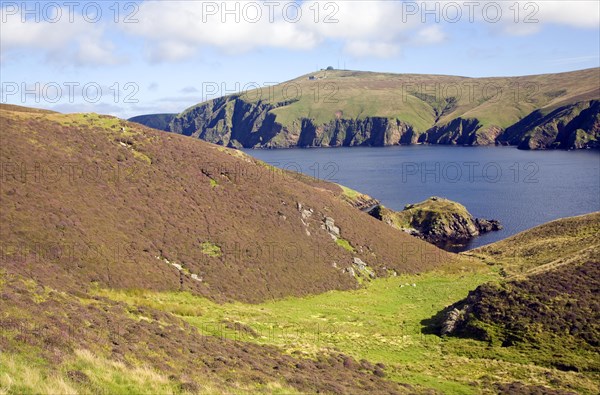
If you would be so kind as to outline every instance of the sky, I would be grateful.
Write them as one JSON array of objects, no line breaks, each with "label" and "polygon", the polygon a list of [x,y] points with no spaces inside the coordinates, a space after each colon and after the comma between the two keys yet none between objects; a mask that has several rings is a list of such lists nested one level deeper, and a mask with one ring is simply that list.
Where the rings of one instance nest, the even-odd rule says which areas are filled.
[{"label": "sky", "polygon": [[0,29],[1,102],[50,109],[62,112],[93,112],[111,114],[123,118],[150,113],[177,113],[204,100],[256,87],[277,84],[329,66],[364,71],[458,75],[471,77],[525,75],[570,71],[600,66],[600,1],[571,1],[233,1],[1,1],[0,5]]}]

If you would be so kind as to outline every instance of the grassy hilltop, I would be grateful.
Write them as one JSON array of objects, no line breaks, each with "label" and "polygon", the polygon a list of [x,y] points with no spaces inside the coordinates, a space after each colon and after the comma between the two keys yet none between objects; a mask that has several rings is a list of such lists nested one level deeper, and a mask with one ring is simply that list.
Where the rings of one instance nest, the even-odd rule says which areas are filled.
[{"label": "grassy hilltop", "polygon": [[[518,77],[479,78],[433,75],[377,73],[341,70],[327,70],[305,75],[273,87],[257,89],[212,100],[187,109],[172,119],[166,130],[193,136],[221,145],[251,148],[259,147],[388,145],[421,143],[474,145],[503,144],[515,145],[525,149],[597,147],[600,134],[600,68],[572,72]],[[154,117],[133,119],[147,125]]]},{"label": "grassy hilltop", "polygon": [[[581,325],[596,322],[598,249],[598,214],[556,221],[468,253],[452,255],[359,211],[372,200],[347,188],[276,169],[236,151],[98,114],[61,114],[0,105],[1,160],[0,375],[0,394],[106,393],[207,394],[365,394],[598,393],[597,328]],[[467,300],[477,314],[465,314],[458,331],[441,336],[440,328],[447,320],[450,307],[462,308]],[[525,319],[510,327],[512,307]],[[487,329],[487,336],[473,336],[472,327]],[[561,286],[563,276],[573,282],[584,279],[572,287]],[[516,305],[503,303],[506,292],[511,293]],[[543,314],[543,303],[554,308],[554,314]],[[486,314],[496,305],[500,314]]]}]

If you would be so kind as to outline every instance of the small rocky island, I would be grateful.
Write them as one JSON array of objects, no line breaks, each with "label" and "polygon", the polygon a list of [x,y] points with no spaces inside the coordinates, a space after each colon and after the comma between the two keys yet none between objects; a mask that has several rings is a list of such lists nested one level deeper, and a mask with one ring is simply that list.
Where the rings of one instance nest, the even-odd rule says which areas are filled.
[{"label": "small rocky island", "polygon": [[459,203],[441,197],[432,197],[422,202],[407,205],[403,211],[397,212],[380,205],[375,206],[369,213],[374,217],[398,229],[437,245],[445,245],[452,244],[457,245],[464,244],[474,237],[481,234],[502,229],[501,224],[496,220],[481,219],[473,217],[464,206]]}]

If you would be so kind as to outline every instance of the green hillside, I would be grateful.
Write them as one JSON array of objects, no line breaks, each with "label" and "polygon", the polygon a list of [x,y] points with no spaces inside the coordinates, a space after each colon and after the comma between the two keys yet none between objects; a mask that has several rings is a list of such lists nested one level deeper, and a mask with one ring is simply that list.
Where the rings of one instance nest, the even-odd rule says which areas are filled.
[{"label": "green hillside", "polygon": [[[597,147],[600,130],[600,68],[565,73],[502,78],[472,78],[438,75],[376,73],[340,70],[329,70],[312,73],[278,85],[239,93],[201,103],[182,112],[164,130],[194,136],[215,143],[227,146],[254,148],[258,147],[388,145],[421,143],[474,145],[509,144],[529,149]],[[137,121],[147,124],[153,122],[151,117]]]}]

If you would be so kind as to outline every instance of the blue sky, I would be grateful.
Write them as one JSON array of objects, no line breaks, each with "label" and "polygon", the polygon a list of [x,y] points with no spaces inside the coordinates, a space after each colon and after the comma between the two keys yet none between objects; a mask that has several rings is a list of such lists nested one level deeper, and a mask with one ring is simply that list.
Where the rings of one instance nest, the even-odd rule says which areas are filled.
[{"label": "blue sky", "polygon": [[600,66],[600,1],[473,1],[427,1],[411,2],[389,1],[279,1],[275,2],[251,1],[167,1],[110,1],[40,2],[1,1],[1,61],[2,102],[53,109],[65,112],[92,111],[124,117],[156,112],[178,112],[205,99],[203,85],[218,84],[220,93],[225,94],[253,83],[264,85],[282,82],[330,65],[354,70],[461,75],[470,77],[521,75],[568,71]]}]

